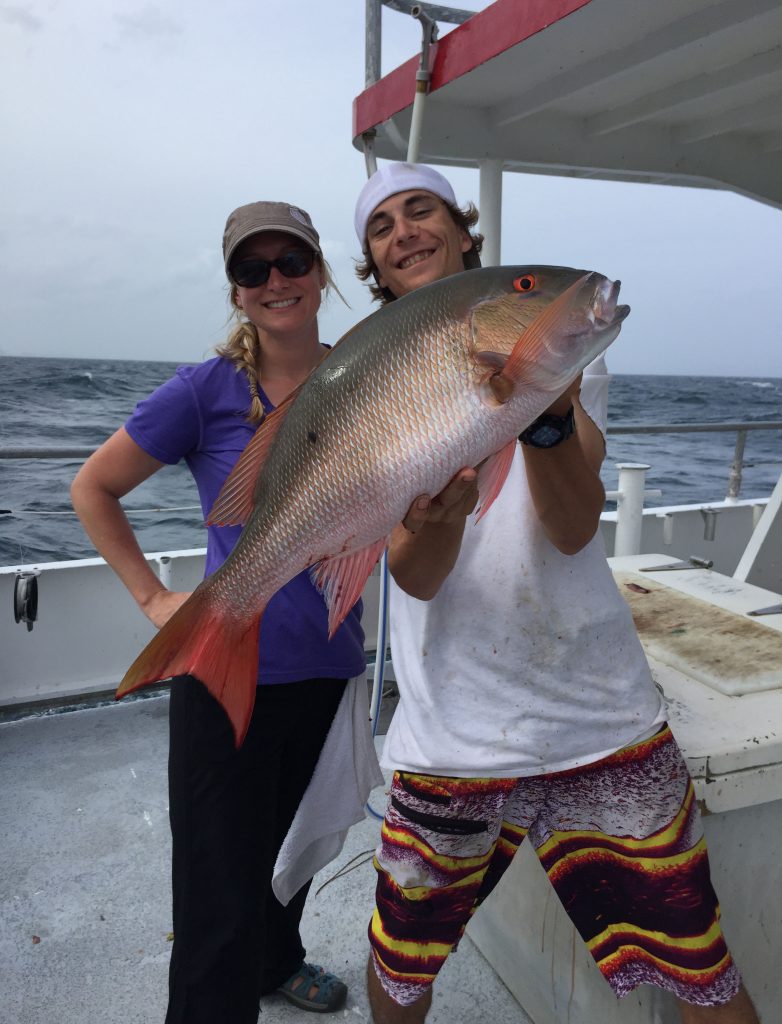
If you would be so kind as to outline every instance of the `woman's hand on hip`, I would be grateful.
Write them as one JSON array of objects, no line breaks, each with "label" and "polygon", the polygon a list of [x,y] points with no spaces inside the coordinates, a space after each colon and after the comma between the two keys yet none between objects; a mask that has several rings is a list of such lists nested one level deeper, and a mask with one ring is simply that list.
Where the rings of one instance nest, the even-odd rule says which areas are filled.
[{"label": "woman's hand on hip", "polygon": [[162,628],[166,623],[189,597],[191,592],[175,592],[167,590],[160,590],[153,594],[142,607],[142,611],[158,629]]}]

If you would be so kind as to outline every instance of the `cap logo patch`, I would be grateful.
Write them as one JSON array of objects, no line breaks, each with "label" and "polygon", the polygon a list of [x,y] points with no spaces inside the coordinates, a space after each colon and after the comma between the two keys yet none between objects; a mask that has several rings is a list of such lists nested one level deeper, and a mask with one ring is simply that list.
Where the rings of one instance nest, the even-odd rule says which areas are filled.
[{"label": "cap logo patch", "polygon": [[290,216],[308,228],[310,223],[306,215],[298,208],[290,206],[289,209]]}]

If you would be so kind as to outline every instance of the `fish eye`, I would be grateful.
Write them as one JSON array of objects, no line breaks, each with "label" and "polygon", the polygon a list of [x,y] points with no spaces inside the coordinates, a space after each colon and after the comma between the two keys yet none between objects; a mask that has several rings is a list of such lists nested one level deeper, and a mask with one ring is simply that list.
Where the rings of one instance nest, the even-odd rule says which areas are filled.
[{"label": "fish eye", "polygon": [[513,281],[513,287],[518,292],[528,292],[534,290],[536,283],[536,279],[534,275],[530,274],[520,276]]}]

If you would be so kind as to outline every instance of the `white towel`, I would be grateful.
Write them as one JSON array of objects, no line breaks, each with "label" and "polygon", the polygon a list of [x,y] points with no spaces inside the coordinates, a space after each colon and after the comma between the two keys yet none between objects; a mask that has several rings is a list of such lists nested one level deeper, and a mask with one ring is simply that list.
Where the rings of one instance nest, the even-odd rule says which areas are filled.
[{"label": "white towel", "polygon": [[273,873],[272,888],[279,901],[285,906],[301,887],[341,852],[349,827],[366,817],[365,806],[371,789],[384,782],[377,758],[370,725],[366,682],[364,676],[349,680],[321,752],[312,777],[278,855]]}]

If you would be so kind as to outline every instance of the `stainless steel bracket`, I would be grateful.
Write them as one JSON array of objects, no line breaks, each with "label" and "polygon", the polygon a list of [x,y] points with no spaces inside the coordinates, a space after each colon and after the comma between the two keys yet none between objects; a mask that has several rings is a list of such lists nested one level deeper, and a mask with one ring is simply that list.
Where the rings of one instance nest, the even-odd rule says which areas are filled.
[{"label": "stainless steel bracket", "polygon": [[643,567],[638,571],[645,572],[651,572],[675,570],[702,569],[711,569],[714,561],[693,556],[690,556],[687,560],[682,560],[655,566]]}]

